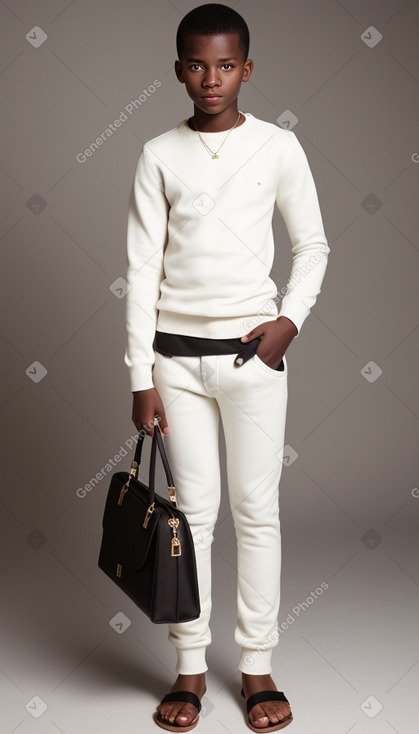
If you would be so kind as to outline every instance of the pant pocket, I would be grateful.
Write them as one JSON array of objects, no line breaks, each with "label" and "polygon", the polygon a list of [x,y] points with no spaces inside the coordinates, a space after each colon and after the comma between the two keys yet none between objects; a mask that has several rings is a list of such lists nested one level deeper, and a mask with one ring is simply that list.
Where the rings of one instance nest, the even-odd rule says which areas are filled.
[{"label": "pant pocket", "polygon": [[256,367],[263,370],[272,376],[279,378],[288,375],[288,367],[286,357],[284,354],[278,369],[274,369],[269,366],[255,353],[252,360],[251,360]]}]

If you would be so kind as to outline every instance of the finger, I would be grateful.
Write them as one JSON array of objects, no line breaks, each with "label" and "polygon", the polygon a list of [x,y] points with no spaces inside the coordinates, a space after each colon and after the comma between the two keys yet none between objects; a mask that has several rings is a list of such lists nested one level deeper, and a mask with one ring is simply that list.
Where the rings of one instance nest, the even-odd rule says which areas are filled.
[{"label": "finger", "polygon": [[237,366],[241,366],[249,359],[255,354],[260,342],[260,338],[256,337],[255,339],[245,344],[245,346],[240,350],[235,359],[234,362]]},{"label": "finger", "polygon": [[254,339],[257,335],[255,332],[257,330],[253,329],[245,335],[240,338],[244,341],[249,341]]},{"label": "finger", "polygon": [[158,416],[156,416],[155,421],[155,422],[158,426],[161,432],[164,436],[168,435],[172,435],[165,415],[163,411],[162,414]]},{"label": "finger", "polygon": [[153,439],[154,435],[154,430],[156,425],[156,421],[155,418],[153,418],[149,420],[148,419],[147,423],[143,423],[140,425],[140,429],[143,434],[151,436]]},{"label": "finger", "polygon": [[254,339],[259,338],[264,335],[265,331],[265,327],[264,329],[265,324],[261,324],[253,329],[244,336],[240,338],[246,342],[246,343],[253,340]]}]

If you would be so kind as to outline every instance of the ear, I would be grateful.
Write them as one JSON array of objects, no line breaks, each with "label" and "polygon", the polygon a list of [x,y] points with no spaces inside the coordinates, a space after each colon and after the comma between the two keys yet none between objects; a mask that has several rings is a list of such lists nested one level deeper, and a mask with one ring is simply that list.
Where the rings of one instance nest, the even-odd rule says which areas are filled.
[{"label": "ear", "polygon": [[177,77],[177,78],[181,83],[185,83],[182,72],[182,66],[179,60],[176,60],[174,65],[175,73]]},{"label": "ear", "polygon": [[242,80],[243,82],[247,82],[250,78],[252,74],[254,66],[254,63],[252,59],[247,59],[247,60],[244,65],[243,75],[242,76]]}]

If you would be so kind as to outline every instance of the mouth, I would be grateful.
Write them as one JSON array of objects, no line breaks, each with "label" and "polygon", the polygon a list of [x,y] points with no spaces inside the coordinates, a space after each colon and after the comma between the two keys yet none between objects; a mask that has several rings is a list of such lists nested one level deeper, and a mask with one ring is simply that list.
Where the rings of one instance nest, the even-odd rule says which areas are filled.
[{"label": "mouth", "polygon": [[203,96],[202,99],[207,102],[210,103],[214,104],[215,103],[222,99],[221,95],[205,95],[207,96]]}]

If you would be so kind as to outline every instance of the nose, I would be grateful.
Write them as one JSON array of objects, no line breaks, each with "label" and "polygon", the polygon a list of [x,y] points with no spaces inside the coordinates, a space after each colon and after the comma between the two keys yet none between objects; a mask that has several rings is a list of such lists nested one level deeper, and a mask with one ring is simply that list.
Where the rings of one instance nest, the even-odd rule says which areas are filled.
[{"label": "nose", "polygon": [[217,70],[215,69],[208,69],[204,76],[203,81],[202,83],[204,87],[208,87],[219,86],[220,82],[220,81]]}]

